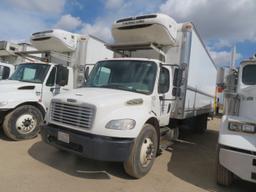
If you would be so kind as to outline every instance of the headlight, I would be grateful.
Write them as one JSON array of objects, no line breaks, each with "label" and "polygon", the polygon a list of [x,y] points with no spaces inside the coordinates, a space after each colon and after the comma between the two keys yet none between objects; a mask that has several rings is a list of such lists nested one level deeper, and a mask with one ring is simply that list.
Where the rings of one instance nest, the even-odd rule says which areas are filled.
[{"label": "headlight", "polygon": [[229,130],[234,131],[241,132],[252,133],[256,133],[256,129],[255,125],[249,124],[245,124],[237,122],[230,122],[229,125]]},{"label": "headlight", "polygon": [[0,103],[0,107],[2,107],[8,104],[8,102],[6,101],[1,101]]},{"label": "headlight", "polygon": [[252,133],[256,133],[256,129],[254,125],[246,124],[242,126],[242,130],[243,132]]},{"label": "headlight", "polygon": [[118,120],[112,120],[107,123],[105,127],[109,129],[122,130],[129,130],[134,128],[136,124],[136,121],[131,119],[120,119]]},{"label": "headlight", "polygon": [[230,122],[229,125],[229,130],[234,131],[238,131],[238,132],[242,131],[242,125],[239,123],[234,122]]}]

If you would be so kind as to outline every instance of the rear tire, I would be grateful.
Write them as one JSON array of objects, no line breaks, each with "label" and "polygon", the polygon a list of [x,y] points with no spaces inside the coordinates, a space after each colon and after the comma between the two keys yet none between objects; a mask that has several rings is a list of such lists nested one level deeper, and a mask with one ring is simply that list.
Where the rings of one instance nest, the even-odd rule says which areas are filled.
[{"label": "rear tire", "polygon": [[31,105],[24,105],[15,109],[6,115],[3,124],[3,128],[4,132],[8,138],[9,138],[16,141],[19,140],[31,139],[37,136],[39,132],[39,126],[42,124],[43,120],[43,116],[40,110],[35,107]]},{"label": "rear tire", "polygon": [[198,116],[197,116],[195,120],[196,120],[195,127],[195,132],[201,134],[205,133],[205,132],[207,129],[208,115],[206,114]]},{"label": "rear tire", "polygon": [[157,153],[158,145],[158,138],[156,130],[151,124],[145,124],[142,130],[139,135],[136,139],[131,152],[129,158],[125,163],[124,161],[124,168],[126,173],[131,176],[135,178],[140,178],[146,175],[150,170],[154,162]]},{"label": "rear tire", "polygon": [[218,184],[224,186],[230,186],[232,184],[233,180],[233,173],[231,172],[220,164],[219,159],[219,154],[220,150],[218,146],[216,166],[216,179]]}]

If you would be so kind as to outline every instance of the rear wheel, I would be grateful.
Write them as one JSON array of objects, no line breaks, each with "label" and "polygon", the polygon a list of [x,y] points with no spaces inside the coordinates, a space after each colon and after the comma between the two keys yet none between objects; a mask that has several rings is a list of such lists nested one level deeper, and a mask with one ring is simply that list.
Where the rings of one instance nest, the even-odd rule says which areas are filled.
[{"label": "rear wheel", "polygon": [[206,114],[198,116],[195,118],[196,123],[195,124],[195,132],[201,134],[203,134],[207,129],[208,115]]},{"label": "rear wheel", "polygon": [[150,170],[152,166],[156,156],[158,145],[158,138],[156,130],[151,124],[145,124],[141,132],[137,138],[136,139],[129,157],[128,161],[124,162],[124,167],[127,174],[135,178],[140,178],[146,175]]},{"label": "rear wheel", "polygon": [[220,164],[219,159],[219,154],[220,150],[218,146],[216,165],[216,178],[217,182],[219,185],[228,186],[232,184],[233,180],[233,173],[231,172]]},{"label": "rear wheel", "polygon": [[19,140],[30,139],[36,137],[39,132],[39,124],[40,126],[43,120],[43,116],[40,110],[33,106],[29,105],[23,105],[13,110],[13,111],[6,115],[6,116],[3,123],[3,129],[6,136],[13,140]]}]

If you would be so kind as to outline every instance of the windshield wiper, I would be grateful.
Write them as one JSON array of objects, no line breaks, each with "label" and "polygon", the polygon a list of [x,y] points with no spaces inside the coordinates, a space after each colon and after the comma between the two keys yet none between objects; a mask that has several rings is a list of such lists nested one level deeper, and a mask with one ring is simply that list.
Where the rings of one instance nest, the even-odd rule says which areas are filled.
[{"label": "windshield wiper", "polygon": [[105,88],[116,88],[121,89],[119,88],[124,88],[124,86],[115,84],[109,84],[105,85],[102,85],[98,87]]}]

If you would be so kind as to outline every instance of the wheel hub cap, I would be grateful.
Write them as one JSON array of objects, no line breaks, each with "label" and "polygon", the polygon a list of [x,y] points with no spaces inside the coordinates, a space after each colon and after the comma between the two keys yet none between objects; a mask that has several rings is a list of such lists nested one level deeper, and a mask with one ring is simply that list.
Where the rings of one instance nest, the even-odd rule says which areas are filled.
[{"label": "wheel hub cap", "polygon": [[23,134],[27,134],[31,132],[35,129],[37,123],[33,116],[30,114],[24,114],[26,115],[22,115],[17,119],[16,124],[16,128],[19,133]]},{"label": "wheel hub cap", "polygon": [[151,161],[153,159],[154,151],[154,146],[152,140],[149,138],[145,138],[142,144],[140,154],[140,162],[143,167],[149,166],[148,165]]}]

